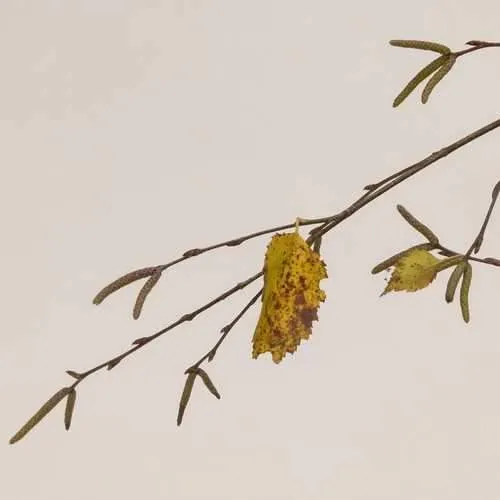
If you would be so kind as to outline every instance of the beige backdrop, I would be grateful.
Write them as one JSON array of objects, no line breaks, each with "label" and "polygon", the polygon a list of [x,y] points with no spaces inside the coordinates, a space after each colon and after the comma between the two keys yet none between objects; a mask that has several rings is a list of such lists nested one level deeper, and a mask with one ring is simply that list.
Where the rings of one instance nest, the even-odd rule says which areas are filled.
[{"label": "beige backdrop", "polygon": [[[3,270],[0,375],[1,398],[0,497],[6,500],[173,499],[493,500],[500,497],[500,333],[498,327],[499,270],[475,265],[471,296],[472,321],[464,325],[457,304],[444,304],[444,275],[423,293],[379,296],[385,280],[369,273],[376,262],[421,240],[394,210],[399,202],[430,225],[450,248],[465,251],[478,230],[499,174],[499,132],[494,132],[444,160],[366,208],[329,235],[322,246],[330,277],[324,286],[328,295],[311,339],[278,367],[266,356],[251,360],[250,341],[258,314],[257,307],[236,327],[208,369],[223,396],[220,402],[197,385],[182,428],[174,425],[185,368],[213,345],[220,330],[259,288],[257,284],[151,345],[110,372],[99,373],[81,385],[72,430],[65,432],[59,407],[29,437],[12,447],[8,439],[53,391],[69,382],[65,369],[85,370],[126,348],[134,338],[150,334],[261,268],[267,237],[194,259],[167,273],[146,304],[142,320],[134,322],[130,314],[137,287],[123,290],[97,308],[90,301],[98,289],[125,271],[170,260],[188,249],[303,217],[327,215],[343,208],[361,193],[361,188],[415,161],[498,117],[499,50],[485,50],[461,59],[424,107],[415,95],[396,111],[390,103],[405,83],[433,55],[389,47],[390,38],[435,39],[459,50],[468,39],[500,39],[498,1],[336,2],[321,0],[81,0],[0,1],[0,123],[2,178],[0,202]],[[496,210],[481,255],[500,257],[500,213]]]}]

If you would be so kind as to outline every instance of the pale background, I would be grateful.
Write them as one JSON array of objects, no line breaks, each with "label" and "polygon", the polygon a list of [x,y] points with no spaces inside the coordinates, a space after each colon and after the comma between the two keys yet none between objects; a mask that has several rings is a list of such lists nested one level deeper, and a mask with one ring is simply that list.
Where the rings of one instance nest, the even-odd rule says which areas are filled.
[{"label": "pale background", "polygon": [[[475,266],[471,295],[472,323],[463,324],[457,304],[444,304],[445,275],[422,293],[378,297],[385,283],[383,276],[372,277],[370,268],[388,255],[422,241],[394,210],[399,202],[431,226],[451,249],[466,250],[479,228],[499,173],[499,130],[479,140],[381,198],[330,233],[322,248],[331,278],[323,285],[328,294],[311,339],[277,367],[267,355],[252,361],[250,341],[259,310],[255,307],[231,334],[208,369],[223,396],[219,402],[197,384],[182,428],[174,424],[185,369],[215,343],[218,332],[259,288],[257,284],[142,350],[111,372],[100,372],[81,384],[72,429],[65,432],[59,407],[22,442],[10,447],[7,440],[47,397],[69,381],[65,369],[84,370],[126,349],[132,339],[152,333],[261,268],[267,237],[191,260],[167,273],[146,303],[142,320],[134,322],[130,314],[137,286],[121,291],[97,308],[90,301],[98,289],[127,270],[167,262],[186,250],[301,217],[329,215],[343,208],[361,193],[361,187],[417,160],[498,117],[499,51],[491,48],[462,59],[424,107],[416,94],[397,111],[390,107],[395,94],[433,54],[389,47],[389,38],[435,39],[459,50],[468,39],[500,39],[498,1],[336,2],[321,0],[181,0],[0,1],[0,123],[2,178],[0,202],[3,270],[0,369],[1,398],[0,497],[6,500],[115,499],[373,499],[492,500],[500,498],[500,333],[498,325],[500,270],[482,265]],[[500,212],[496,210],[481,255],[500,257]]]}]

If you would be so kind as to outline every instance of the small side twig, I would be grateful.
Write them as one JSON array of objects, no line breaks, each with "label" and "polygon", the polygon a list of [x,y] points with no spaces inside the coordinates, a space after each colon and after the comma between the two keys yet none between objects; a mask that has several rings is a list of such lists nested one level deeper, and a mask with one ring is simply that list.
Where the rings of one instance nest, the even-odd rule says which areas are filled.
[{"label": "small side twig", "polygon": [[[500,126],[500,119],[498,119],[416,163],[378,182],[365,187],[367,191],[343,211],[328,217],[317,219],[301,220],[298,225],[321,224],[318,228],[311,230],[307,242],[311,245],[336,226],[383,194],[430,165],[474,140]],[[196,316],[262,277],[264,271],[260,271],[192,312],[182,316],[176,321],[154,334],[136,340],[132,348],[82,373],[70,370],[66,373],[75,379],[72,385],[64,388],[47,401],[40,409],[11,439],[11,443],[18,441],[56,405],[89,376],[105,368],[110,369],[132,354],[162,335],[184,322],[193,320]],[[296,227],[296,222],[260,231],[238,238],[200,249],[193,249],[184,253],[182,257],[162,266],[156,266],[129,273],[120,283],[117,279],[94,299],[98,303],[119,287],[145,277],[149,277],[181,261],[222,246],[236,246],[250,238],[282,230]],[[190,368],[198,368],[203,361],[212,359],[233,326],[261,295],[262,289],[237,316],[234,320],[222,329],[222,334],[215,346]],[[477,259],[472,259],[496,266],[500,265],[500,259],[493,258]],[[493,192],[493,200],[488,213],[489,215],[500,190],[498,183]],[[69,427],[72,410],[71,401],[66,420],[67,427]],[[483,236],[489,218],[488,214],[479,236]],[[441,246],[441,251],[449,251]],[[474,247],[481,238],[477,238]],[[145,291],[151,286],[151,281]]]},{"label": "small side twig", "polygon": [[437,151],[432,153],[422,160],[391,175],[377,182],[367,185],[364,189],[370,192],[365,193],[345,210],[337,214],[333,215],[318,228],[312,230],[308,239],[308,243],[312,243],[317,238],[325,234],[359,210],[379,197],[383,194],[424,169],[434,163],[466,145],[478,138],[500,127],[500,119],[497,119],[449,145]]},{"label": "small side twig", "polygon": [[474,240],[466,254],[468,258],[473,252],[478,253],[483,241],[486,230],[492,213],[500,192],[500,181],[496,183],[496,184],[492,191],[491,199],[489,207],[486,215],[482,225],[478,234]]},{"label": "small side twig", "polygon": [[[156,266],[159,270],[163,271],[175,265],[188,259],[208,252],[217,249],[224,247],[235,247],[249,240],[265,235],[293,228],[296,226],[296,222],[285,224],[261,230],[218,243],[203,247],[190,249],[184,252],[182,256],[162,265]],[[323,223],[329,220],[330,216],[307,219],[300,219],[299,226],[305,226]]]},{"label": "small side twig", "polygon": [[84,372],[80,373],[76,372],[79,378],[70,387],[74,388],[85,379],[89,376],[109,366],[114,366],[135,352],[159,337],[183,323],[192,320],[200,314],[229,297],[238,291],[243,289],[253,282],[260,278],[264,273],[261,271],[234,286],[207,303],[195,310],[182,316],[177,320],[155,333],[147,337],[143,337],[133,342],[134,346],[126,351]]},{"label": "small side twig", "polygon": [[261,289],[247,304],[238,314],[231,322],[224,326],[221,330],[221,336],[214,346],[203,356],[195,363],[186,369],[185,373],[187,373],[191,370],[197,368],[206,360],[209,362],[213,360],[216,354],[218,349],[234,326],[252,306],[260,297],[262,295],[263,289]]},{"label": "small side twig", "polygon": [[484,49],[489,48],[500,47],[500,42],[490,42],[484,41],[473,40],[466,42],[466,45],[470,45],[472,47],[453,53],[458,57],[475,51]]},{"label": "small side twig", "polygon": [[187,376],[179,405],[177,420],[177,425],[180,426],[189,400],[196,376],[200,377],[207,388],[217,399],[220,399],[220,395],[206,371],[199,367],[205,361],[212,361],[218,349],[234,326],[260,297],[263,291],[262,288],[246,305],[229,324],[225,325],[221,330],[222,335],[213,347],[202,357],[195,363],[186,369],[184,373]]}]

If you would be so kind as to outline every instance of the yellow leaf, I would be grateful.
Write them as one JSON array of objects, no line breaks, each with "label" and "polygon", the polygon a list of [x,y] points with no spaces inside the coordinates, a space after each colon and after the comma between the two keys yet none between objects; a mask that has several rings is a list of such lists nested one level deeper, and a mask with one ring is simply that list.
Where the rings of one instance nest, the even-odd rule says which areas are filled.
[{"label": "yellow leaf", "polygon": [[395,263],[393,272],[387,286],[382,294],[383,295],[391,291],[416,291],[427,287],[435,278],[439,269],[438,264],[442,261],[424,249],[415,248],[403,254]]},{"label": "yellow leaf", "polygon": [[313,251],[300,235],[297,233],[277,234],[272,238],[266,253],[264,269],[264,286],[261,312],[253,338],[253,358],[257,358],[261,353],[270,352],[275,363],[279,363],[287,353],[294,353],[302,339],[307,339],[311,335],[312,321],[318,319],[317,310],[326,297],[325,292],[319,288],[319,282],[327,277],[326,266],[317,252]]}]

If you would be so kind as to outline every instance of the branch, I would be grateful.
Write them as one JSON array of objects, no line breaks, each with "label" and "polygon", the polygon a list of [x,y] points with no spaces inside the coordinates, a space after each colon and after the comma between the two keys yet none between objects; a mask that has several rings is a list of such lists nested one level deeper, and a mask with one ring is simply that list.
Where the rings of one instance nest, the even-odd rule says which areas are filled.
[{"label": "branch", "polygon": [[[311,231],[307,242],[311,244],[342,222],[386,192],[390,190],[427,167],[476,139],[500,127],[500,119],[498,119],[430,155],[418,162],[397,172],[389,177],[368,185],[364,189],[368,191],[342,211],[334,215],[317,219],[300,219],[296,222],[266,229],[202,248],[189,250],[182,257],[162,266],[155,266],[154,269],[165,268],[188,258],[225,246],[235,246],[251,238],[285,229],[292,228],[297,224],[304,225],[322,223],[320,227]],[[73,384],[73,388],[88,376],[106,367],[110,369],[137,350],[186,321],[190,321],[203,312],[264,275],[262,271],[230,289],[198,309],[190,313],[184,315],[176,321],[153,335],[134,340],[135,346],[121,354],[81,374],[80,378]],[[218,348],[225,338],[224,334],[216,347]],[[209,352],[199,363],[209,358]],[[257,296],[252,304],[256,301]]]},{"label": "branch", "polygon": [[452,153],[478,138],[500,127],[500,118],[486,125],[451,144],[431,154],[422,160],[391,175],[375,183],[367,185],[364,189],[369,192],[364,194],[347,208],[341,212],[332,216],[317,229],[313,229],[308,240],[311,243],[328,232],[342,222],[362,208],[383,194],[427,167]]},{"label": "branch", "polygon": [[487,48],[500,47],[500,42],[490,42],[474,40],[466,42],[466,45],[471,45],[472,47],[455,53],[456,57],[462,56],[468,53]]},{"label": "branch", "polygon": [[233,287],[199,308],[182,316],[177,320],[159,331],[149,336],[140,338],[133,341],[134,346],[126,351],[82,373],[72,371],[66,372],[77,379],[71,387],[74,388],[86,378],[91,375],[105,368],[109,370],[113,368],[121,361],[151,342],[174,328],[187,321],[191,321],[198,315],[237,292],[241,290],[262,276],[262,271],[252,276],[244,281],[237,284]]},{"label": "branch", "polygon": [[179,405],[177,421],[177,425],[180,426],[183,420],[184,413],[190,398],[192,386],[197,375],[200,377],[209,391],[218,399],[220,399],[220,395],[217,390],[206,371],[201,369],[200,366],[204,361],[212,361],[216,354],[219,347],[223,342],[231,330],[235,325],[258,299],[262,295],[263,289],[261,289],[247,304],[230,323],[224,326],[221,330],[222,335],[213,347],[202,357],[195,363],[189,367],[184,372],[187,376]]},{"label": "branch", "polygon": [[422,82],[428,80],[421,95],[421,102],[425,104],[436,87],[452,69],[455,65],[458,58],[475,51],[491,47],[500,47],[500,43],[496,42],[489,42],[473,40],[466,43],[473,46],[463,50],[454,52],[449,47],[440,43],[422,40],[390,40],[390,45],[397,47],[430,51],[440,55],[425,66],[410,80],[393,101],[393,107],[398,107],[407,99]]},{"label": "branch", "polygon": [[[500,118],[432,154],[422,160],[378,182],[368,185],[364,189],[368,191],[344,210],[332,216],[316,219],[300,219],[296,222],[256,232],[199,249],[195,249],[185,252],[184,256],[166,265],[168,266],[199,254],[224,246],[235,246],[248,239],[280,230],[295,227],[296,224],[303,225],[322,223],[320,227],[311,231],[307,242],[311,244],[342,222],[380,196],[427,167],[476,139],[500,127]],[[132,348],[80,374],[78,379],[71,387],[76,387],[83,379],[96,372],[105,368],[111,369],[124,359],[150,342],[183,323],[191,320],[214,305],[224,300],[235,292],[244,288],[262,276],[264,272],[260,271],[246,280],[238,284],[196,310],[182,316],[178,320],[152,335],[136,339]],[[236,321],[242,316],[237,316],[236,320],[219,340],[215,347],[193,366],[197,366],[210,357],[210,352],[216,351],[223,341]],[[242,311],[241,315],[257,300],[261,292]],[[483,260],[484,263],[495,265],[492,261]]]},{"label": "branch", "polygon": [[471,257],[470,256],[473,251],[476,255],[477,254],[482,244],[484,237],[490,218],[499,195],[500,189],[500,180],[495,186],[492,191],[492,198],[486,215],[484,221],[478,234],[466,254],[467,257]]},{"label": "branch", "polygon": [[234,326],[241,318],[261,296],[263,292],[262,288],[247,304],[230,323],[224,326],[221,330],[222,335],[213,347],[201,358],[187,369],[186,369],[185,373],[187,373],[191,370],[197,368],[206,360],[210,363],[214,358],[218,349]]},{"label": "branch", "polygon": [[[318,245],[323,235],[377,198],[432,164],[476,139],[500,127],[500,119],[498,119],[416,163],[382,180],[365,187],[366,192],[343,211],[328,217],[298,221],[249,234],[207,247],[188,250],[183,256],[162,266],[155,266],[130,273],[114,282],[99,293],[94,301],[100,302],[111,293],[125,285],[143,278],[149,278],[136,303],[137,316],[147,294],[158,280],[162,271],[184,260],[224,246],[237,246],[248,239],[301,225],[321,224],[318,228],[311,230],[307,243]],[[70,370],[66,372],[76,380],[72,385],[64,388],[51,398],[20,430],[9,442],[13,443],[20,439],[59,402],[67,398],[66,425],[69,429],[75,396],[75,387],[91,375],[106,368],[110,370],[126,358],[169,331],[187,321],[191,321],[197,316],[257,280],[264,274],[262,270],[247,279],[237,284],[217,297],[195,310],[182,316],[170,325],[149,336],[136,339],[132,348],[82,373]],[[200,376],[214,395],[218,395],[204,371],[199,368],[202,362],[213,359],[218,349],[236,323],[243,315],[260,297],[262,290],[260,290],[237,316],[234,320],[222,329],[222,335],[212,349],[186,371],[188,379],[181,401],[179,417],[180,422],[196,376]],[[474,249],[479,247],[500,188],[498,183],[493,192],[492,201],[482,228],[472,247]],[[484,258],[482,262],[496,266],[500,266],[500,260],[495,258]],[[442,251],[450,251],[442,247]]]}]

